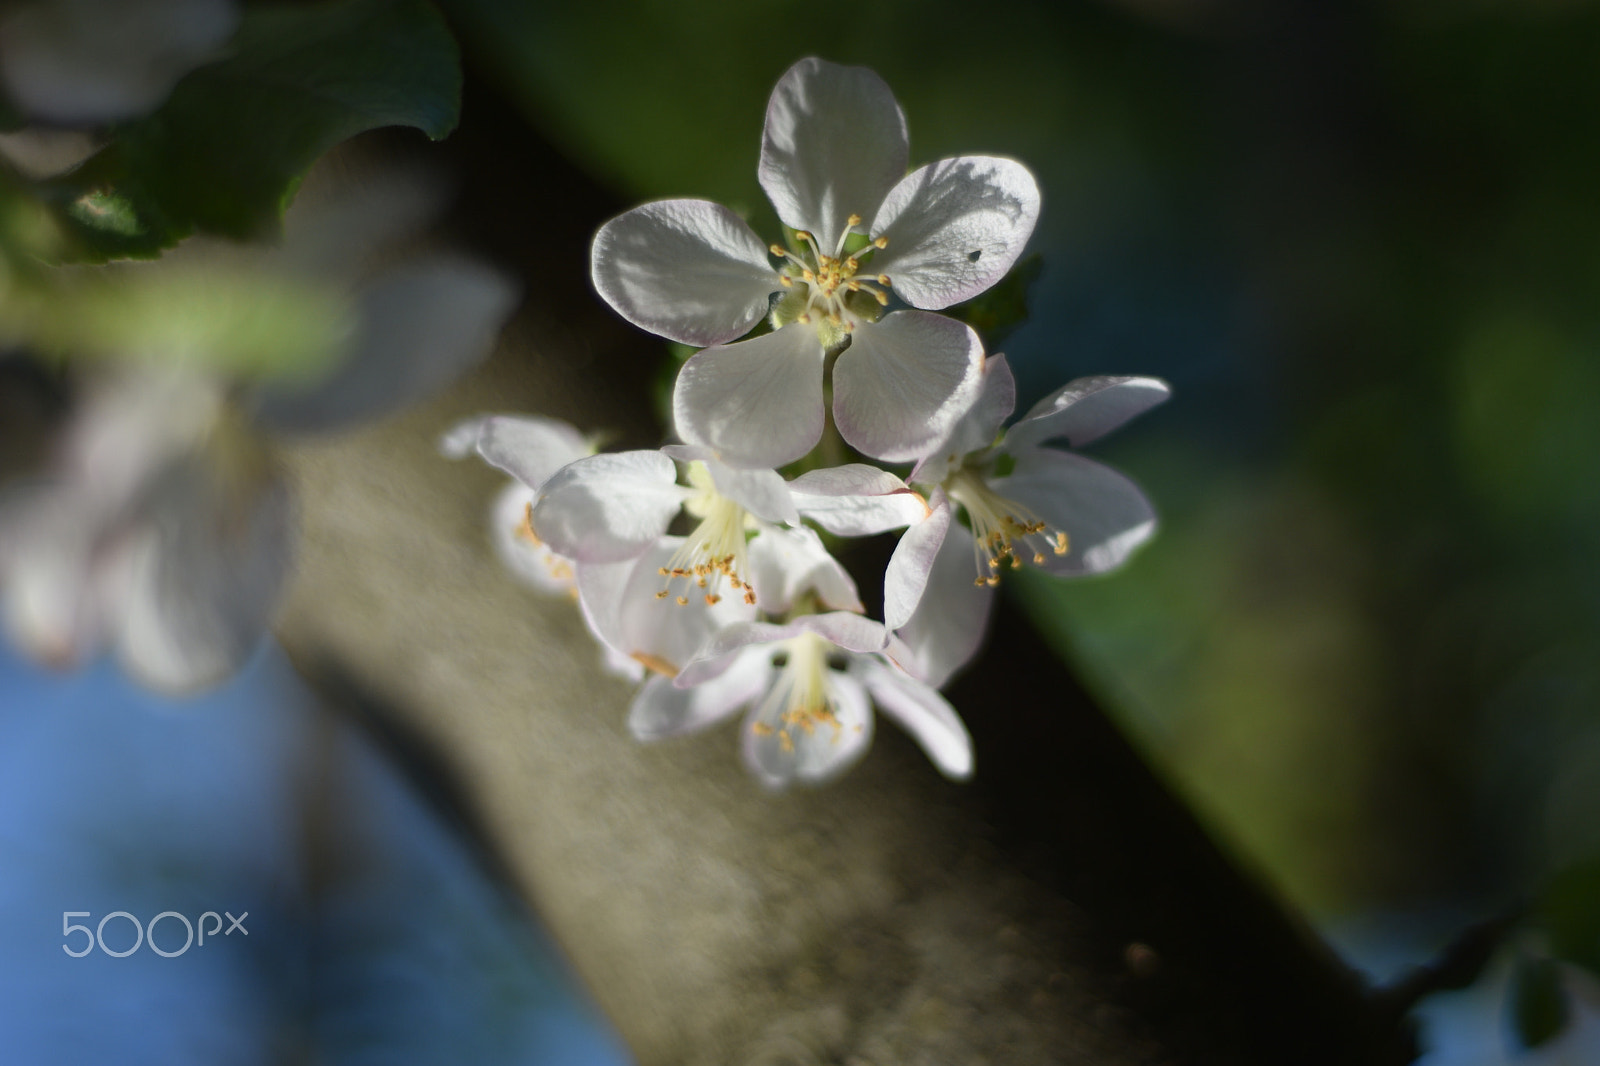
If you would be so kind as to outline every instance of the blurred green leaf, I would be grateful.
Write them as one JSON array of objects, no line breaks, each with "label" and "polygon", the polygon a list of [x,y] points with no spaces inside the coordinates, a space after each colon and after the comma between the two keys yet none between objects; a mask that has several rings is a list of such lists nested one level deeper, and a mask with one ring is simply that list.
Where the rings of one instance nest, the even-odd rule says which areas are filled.
[{"label": "blurred green leaf", "polygon": [[188,75],[156,113],[120,127],[106,148],[49,188],[67,229],[77,238],[82,258],[150,257],[196,230],[242,239],[272,235],[303,174],[319,156],[343,140],[369,129],[397,125],[417,127],[436,140],[453,130],[459,112],[461,76],[457,46],[437,11],[425,0],[339,0],[333,3],[249,7],[229,58]]},{"label": "blurred green leaf", "polygon": [[1550,881],[1538,903],[1537,916],[1547,935],[1551,952],[1559,959],[1579,965],[1600,977],[1600,855],[1566,868]]},{"label": "blurred green leaf", "polygon": [[317,282],[258,271],[193,267],[181,270],[146,268],[114,276],[98,274],[12,301],[5,309],[9,326],[24,329],[34,350],[46,355],[158,362],[164,365],[189,365],[233,377],[268,377],[293,380],[310,379],[341,353],[354,326],[353,312],[347,301]]},{"label": "blurred green leaf", "polygon": [[1568,1010],[1559,965],[1548,958],[1523,958],[1513,973],[1510,1000],[1513,1028],[1518,1040],[1526,1049],[1538,1047],[1561,1033],[1568,1023]]}]

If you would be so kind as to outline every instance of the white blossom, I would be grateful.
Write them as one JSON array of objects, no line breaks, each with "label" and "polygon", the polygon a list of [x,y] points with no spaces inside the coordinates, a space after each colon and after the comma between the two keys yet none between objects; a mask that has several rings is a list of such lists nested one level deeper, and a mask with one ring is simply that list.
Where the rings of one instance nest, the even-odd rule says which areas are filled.
[{"label": "white blossom", "polygon": [[[824,427],[824,367],[829,355],[838,357],[832,372],[834,420],[843,439],[865,454],[892,462],[914,459],[947,434],[975,397],[983,353],[975,332],[958,321],[931,313],[978,294],[1002,277],[1018,257],[1036,222],[1040,197],[1030,172],[1013,160],[973,156],[943,160],[906,175],[908,144],[903,116],[888,87],[874,72],[813,59],[800,61],[781,78],[769,102],[759,170],[760,181],[794,238],[788,245],[767,245],[732,211],[704,200],[669,200],[646,204],[607,222],[594,237],[591,259],[595,288],[620,314],[643,329],[703,349],[685,364],[674,389],[674,417],[679,435],[733,467],[775,467],[801,457],[819,441]],[[736,342],[769,313],[774,331]],[[893,293],[913,309],[885,312]]]},{"label": "white blossom", "polygon": [[726,626],[675,678],[657,677],[647,682],[630,709],[629,727],[640,740],[653,740],[698,730],[748,707],[740,738],[745,763],[763,784],[776,788],[795,782],[818,784],[844,771],[865,753],[872,737],[874,706],[908,730],[944,775],[959,779],[972,773],[971,741],[957,714],[938,693],[893,662],[883,650],[889,637],[881,624],[849,612],[804,614],[783,625],[754,621]]},{"label": "white blossom", "polygon": [[[1119,565],[1155,532],[1156,516],[1144,493],[1127,477],[1091,459],[1045,445],[1056,440],[1083,446],[1167,398],[1171,391],[1163,381],[1146,377],[1094,377],[1078,379],[1045,398],[1000,436],[1001,427],[1015,405],[1015,383],[1003,356],[995,355],[986,361],[982,392],[973,408],[912,470],[910,482],[931,487],[929,517],[903,535],[886,573],[885,618],[891,629],[899,628],[921,601],[928,576],[948,536],[971,544],[975,584],[996,585],[1003,570],[1034,564],[1055,575],[1072,576],[1103,572]],[[951,521],[957,506],[967,515],[971,533]]]},{"label": "white blossom", "polygon": [[[57,443],[55,462],[43,476],[10,492],[0,506],[0,600],[6,632],[26,653],[62,667],[79,665],[105,648],[114,649],[129,672],[152,688],[189,692],[224,679],[253,651],[268,626],[293,556],[292,500],[261,431],[335,428],[418,399],[485,355],[515,301],[515,290],[501,274],[462,256],[440,253],[365,272],[365,260],[409,218],[378,218],[335,200],[316,218],[293,215],[284,247],[256,257],[235,249],[189,247],[158,263],[118,267],[118,271],[194,270],[206,253],[231,271],[245,260],[264,277],[277,270],[314,279],[348,304],[350,327],[334,365],[321,378],[271,382],[231,380],[188,352],[129,352],[127,360],[86,378],[85,393]],[[370,189],[361,207],[387,203]]]},{"label": "white blossom", "polygon": [[56,124],[85,125],[133,117],[157,108],[180,78],[196,67],[220,57],[240,18],[235,0],[32,0],[13,6],[0,20],[0,82],[17,109],[29,118]]}]

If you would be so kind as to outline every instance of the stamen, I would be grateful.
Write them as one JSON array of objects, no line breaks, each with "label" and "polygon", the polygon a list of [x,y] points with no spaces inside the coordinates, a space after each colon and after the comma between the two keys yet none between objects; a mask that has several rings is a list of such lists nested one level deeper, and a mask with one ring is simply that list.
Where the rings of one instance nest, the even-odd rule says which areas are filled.
[{"label": "stamen", "polygon": [[1064,556],[1070,548],[1065,531],[1053,529],[1027,509],[995,492],[978,472],[962,469],[946,480],[945,487],[950,498],[965,509],[972,527],[978,575],[974,585],[991,587],[998,584],[1002,571],[1022,568],[1025,558],[1040,566],[1045,565],[1050,555]]},{"label": "stamen", "polygon": [[804,633],[783,643],[787,658],[780,674],[763,700],[751,728],[756,737],[769,737],[775,734],[784,753],[793,753],[797,737],[815,737],[823,726],[831,728],[830,740],[837,744],[843,733],[843,725],[835,712],[828,682],[828,653],[833,647],[827,640],[811,633]]},{"label": "stamen", "polygon": [[[718,494],[700,464],[690,464],[690,482],[703,490],[686,501],[685,508],[702,519],[665,566],[658,567],[658,575],[665,579],[655,598],[666,599],[670,594],[679,606],[688,606],[691,591],[709,607],[721,602],[723,587],[744,593],[747,604],[755,601],[754,592],[742,575],[747,572],[745,529],[747,514],[741,505]],[[681,581],[683,587],[673,589]]]}]

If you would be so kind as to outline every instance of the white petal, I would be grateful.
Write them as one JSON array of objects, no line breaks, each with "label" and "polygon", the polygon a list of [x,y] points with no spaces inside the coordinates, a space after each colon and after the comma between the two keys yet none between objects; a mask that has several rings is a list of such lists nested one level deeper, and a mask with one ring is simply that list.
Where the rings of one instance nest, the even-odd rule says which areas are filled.
[{"label": "white petal", "polygon": [[1067,532],[1070,550],[1062,557],[1046,553],[1045,569],[1060,576],[1103,572],[1121,564],[1135,548],[1153,536],[1156,520],[1154,511],[1144,494],[1131,480],[1110,468],[1080,456],[1051,449],[1032,449],[1018,454],[1014,475],[991,483],[994,491],[1032,510],[1052,528]]},{"label": "white petal", "polygon": [[[642,670],[642,666],[628,651],[622,623],[622,611],[625,592],[638,560],[629,559],[610,563],[574,563],[575,585],[579,595],[579,607],[590,632],[616,663],[629,662]],[[624,668],[624,673],[636,673]]]},{"label": "white petal", "polygon": [[597,291],[623,318],[647,331],[696,347],[725,343],[744,334],[767,313],[770,295],[780,288],[777,272],[769,263],[767,246],[733,211],[709,201],[682,199],[648,203],[607,221],[596,234],[591,249],[592,278]]},{"label": "white petal", "polygon": [[896,657],[907,670],[934,688],[942,688],[953,674],[967,664],[982,644],[995,598],[995,588],[974,582],[976,550],[969,530],[957,523],[951,526],[936,555],[918,608],[896,634],[909,661]]},{"label": "white petal", "polygon": [[532,519],[536,534],[561,556],[586,562],[614,562],[640,555],[660,537],[677,514],[688,490],[676,484],[676,468],[671,460],[656,450],[594,454],[564,467],[545,482]]},{"label": "white petal", "polygon": [[803,456],[820,440],[824,423],[823,388],[823,352],[814,332],[805,326],[791,325],[775,332],[730,345],[708,348],[690,358],[679,373],[674,393],[674,420],[679,433],[691,444],[711,448],[725,465],[740,467],[775,468]]},{"label": "white petal", "polygon": [[773,668],[769,656],[759,649],[739,656],[722,675],[703,684],[688,688],[679,688],[668,678],[660,676],[650,678],[631,704],[628,723],[634,738],[643,741],[651,741],[695,731],[710,725],[756,700],[767,690],[772,680]]},{"label": "white petal", "polygon": [[475,452],[478,438],[484,424],[493,416],[477,415],[460,421],[454,424],[439,437],[437,444],[437,448],[441,455],[449,459],[460,460]]},{"label": "white petal", "polygon": [[864,226],[871,226],[886,196],[906,172],[908,141],[904,116],[884,80],[868,68],[842,66],[815,58],[801,59],[782,76],[769,99],[759,167],[760,182],[784,223],[795,229],[810,231],[830,254],[851,213],[862,215]]},{"label": "white petal", "polygon": [[68,428],[62,448],[64,474],[100,515],[113,514],[146,490],[149,484],[176,459],[203,446],[222,414],[224,403],[220,382],[176,368],[156,367],[112,371],[92,376]]},{"label": "white petal", "polygon": [[356,296],[360,323],[349,353],[331,375],[307,389],[284,386],[260,389],[253,398],[257,418],[275,428],[302,431],[324,430],[387,414],[438,390],[490,353],[502,326],[518,302],[517,285],[504,274],[468,257],[441,254],[409,261],[382,274]]},{"label": "white petal", "polygon": [[542,542],[531,538],[526,531],[527,508],[535,498],[535,491],[518,481],[510,481],[497,497],[491,513],[491,541],[500,559],[513,573],[527,584],[547,593],[565,593],[576,587],[572,562],[558,555]]},{"label": "white petal", "polygon": [[803,528],[789,529],[769,528],[760,532],[749,544],[751,576],[760,609],[770,615],[781,615],[788,612],[797,598],[809,591],[815,592],[819,601],[830,610],[863,611],[855,585],[848,573],[828,552],[814,531]]},{"label": "white petal", "polygon": [[787,708],[787,693],[781,671],[765,698],[747,718],[743,732],[743,750],[746,763],[766,787],[781,788],[795,781],[814,785],[834,777],[858,760],[870,746],[873,724],[870,704],[860,684],[848,675],[829,670],[827,677],[828,698],[837,726],[819,722],[811,731],[785,724],[780,717]]},{"label": "white petal", "polygon": [[107,626],[108,600],[104,586],[111,570],[125,570],[114,554],[96,550],[96,539],[106,539],[93,500],[77,498],[64,487],[51,486],[12,495],[0,511],[0,618],[10,639],[33,659],[58,668],[78,666],[95,652]]},{"label": "white petal", "polygon": [[882,624],[859,614],[837,611],[828,613],[805,615],[795,619],[793,623],[798,629],[812,632],[827,639],[845,650],[857,652],[879,652],[888,642],[888,632]]},{"label": "white petal", "polygon": [[794,623],[780,625],[766,622],[749,621],[730,625],[718,631],[693,660],[684,666],[673,683],[685,688],[704,683],[726,671],[739,653],[750,647],[775,643],[801,633],[800,627]]},{"label": "white petal", "polygon": [[899,478],[883,469],[862,464],[848,464],[843,466],[807,472],[789,483],[793,500],[801,515],[811,519],[830,532],[841,536],[865,536],[907,526],[922,520],[928,513],[926,502]]},{"label": "white petal", "polygon": [[921,601],[937,556],[951,525],[953,510],[941,489],[937,489],[929,503],[929,517],[907,529],[900,539],[886,569],[884,591],[884,621],[888,629],[897,630],[909,620]]},{"label": "white petal", "polygon": [[680,537],[662,537],[638,560],[622,592],[618,608],[622,650],[654,671],[674,675],[699,655],[715,634],[732,625],[753,620],[757,609],[738,596],[723,596],[716,604],[707,604],[703,595],[685,595],[685,603],[679,604],[675,595],[657,596],[667,586],[658,569],[669,565],[685,539]]},{"label": "white petal", "polygon": [[712,460],[706,464],[717,493],[732,500],[765,521],[798,524],[799,518],[787,484],[777,472],[771,469],[747,469],[733,468]]},{"label": "white petal", "polygon": [[1005,420],[1015,408],[1015,381],[1004,354],[993,354],[984,361],[978,396],[972,407],[955,425],[947,438],[938,445],[913,469],[907,480],[919,483],[935,484],[943,481],[952,466],[967,454],[981,450],[993,445]]},{"label": "white petal", "polygon": [[1074,447],[1080,447],[1119,427],[1123,423],[1166,400],[1170,395],[1170,388],[1163,380],[1147,377],[1108,377],[1103,376],[1077,379],[1041,401],[1008,430],[1005,443],[1008,448],[1018,448],[1063,438]]},{"label": "white petal", "polygon": [[856,669],[877,708],[893,719],[915,739],[938,769],[949,778],[960,780],[970,776],[973,762],[971,740],[956,710],[932,688],[888,666],[868,660]]},{"label": "white petal", "polygon": [[219,682],[243,664],[265,635],[291,562],[293,525],[291,501],[286,486],[274,480],[255,486],[224,485],[210,480],[212,473],[183,466],[175,469],[153,506],[149,534],[130,563],[129,583],[117,639],[118,655],[127,669],[145,684],[170,692],[187,692]]},{"label": "white petal", "polygon": [[888,195],[873,227],[873,236],[888,236],[889,245],[872,259],[871,271],[888,274],[894,291],[913,306],[935,311],[978,295],[997,281],[1012,267],[1033,231],[1040,209],[1039,191],[1032,175],[1022,164],[1010,159],[972,156],[949,159],[925,166],[903,178]]},{"label": "white petal", "polygon": [[498,415],[482,420],[475,443],[476,450],[487,462],[536,490],[560,469],[570,463],[593,454],[594,447],[576,428],[560,420],[536,416]]},{"label": "white petal", "polygon": [[680,607],[673,597],[657,598],[664,584],[657,568],[667,564],[685,541],[680,537],[662,537],[635,561],[603,564],[578,563],[575,568],[580,604],[592,633],[617,655],[637,661],[656,673],[674,677],[703,651],[714,635],[729,627],[752,620],[756,610],[737,597],[725,597],[715,606],[706,605],[701,597],[693,597]]},{"label": "white petal", "polygon": [[907,487],[904,481],[890,472],[869,464],[851,463],[836,467],[807,471],[789,482],[790,491],[816,496],[840,497],[845,496],[875,496],[905,491]]},{"label": "white petal", "polygon": [[154,109],[188,71],[221,55],[221,48],[239,24],[237,5],[229,0],[85,0],[75,3],[58,1],[18,5],[0,27],[0,74],[10,97],[25,114],[54,123],[87,124],[132,117]]},{"label": "white petal", "polygon": [[880,323],[858,325],[848,348],[839,356],[833,371],[835,419],[843,439],[865,454],[888,461],[917,460],[946,436],[975,401],[981,379],[982,349],[977,333],[961,322],[919,310],[889,313]]}]

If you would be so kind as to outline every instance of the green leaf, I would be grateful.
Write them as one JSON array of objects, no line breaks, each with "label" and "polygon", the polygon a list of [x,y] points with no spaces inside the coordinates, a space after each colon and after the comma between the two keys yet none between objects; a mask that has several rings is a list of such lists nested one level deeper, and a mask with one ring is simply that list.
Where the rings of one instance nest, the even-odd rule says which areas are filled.
[{"label": "green leaf", "polygon": [[34,351],[46,356],[152,362],[163,365],[187,365],[229,377],[310,380],[341,354],[356,323],[348,300],[315,281],[261,271],[218,268],[167,269],[163,267],[113,275],[94,273],[9,301],[5,307],[7,325],[22,331]]},{"label": "green leaf", "polygon": [[987,350],[992,351],[1017,327],[1026,321],[1028,315],[1027,296],[1029,288],[1042,272],[1043,262],[1040,253],[1034,253],[1019,262],[995,285],[972,299],[950,308],[946,313],[965,322],[976,330],[984,341]]},{"label": "green leaf", "polygon": [[1600,857],[1592,857],[1560,871],[1547,885],[1538,902],[1536,915],[1547,936],[1550,951],[1558,958],[1581,966],[1600,976]]},{"label": "green leaf", "polygon": [[120,126],[105,149],[48,188],[65,228],[79,241],[81,258],[150,257],[196,230],[246,240],[274,235],[298,182],[316,159],[339,142],[366,130],[397,125],[417,127],[436,140],[452,131],[459,113],[461,76],[457,46],[437,11],[425,0],[339,0],[327,3],[248,7],[229,58],[189,74],[155,114]]},{"label": "green leaf", "polygon": [[1563,1032],[1568,1022],[1568,1008],[1558,963],[1546,958],[1522,958],[1513,973],[1510,999],[1513,1027],[1518,1040],[1526,1048],[1536,1048]]}]

